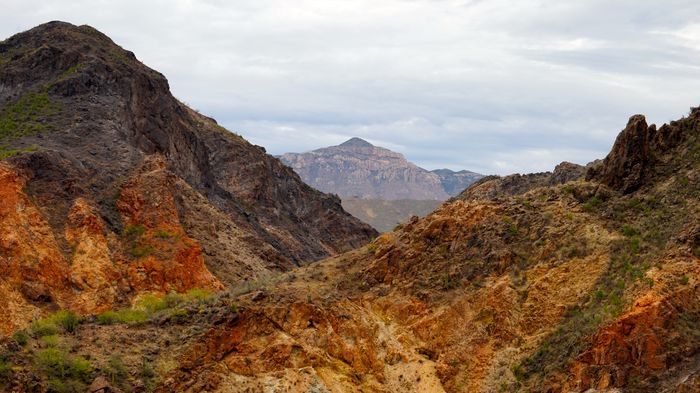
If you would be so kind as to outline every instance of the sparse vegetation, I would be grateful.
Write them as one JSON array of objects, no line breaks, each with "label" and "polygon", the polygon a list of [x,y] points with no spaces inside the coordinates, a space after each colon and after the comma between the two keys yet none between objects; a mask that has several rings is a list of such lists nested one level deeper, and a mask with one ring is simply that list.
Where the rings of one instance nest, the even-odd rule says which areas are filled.
[{"label": "sparse vegetation", "polygon": [[37,352],[34,360],[36,367],[48,377],[49,381],[49,392],[83,392],[85,389],[85,384],[91,380],[94,370],[90,362],[81,356],[75,356],[68,354],[65,350],[58,348],[47,348]]},{"label": "sparse vegetation", "polygon": [[176,235],[172,233],[164,230],[160,230],[155,233],[155,237],[156,237],[160,239],[167,239],[171,238],[175,236]]},{"label": "sparse vegetation", "polygon": [[133,242],[138,241],[145,232],[145,227],[140,224],[129,224],[124,229],[124,235],[126,239]]},{"label": "sparse vegetation", "polygon": [[[33,135],[45,131],[52,130],[54,126],[51,121],[52,117],[57,114],[60,108],[58,104],[50,98],[47,92],[25,94],[13,103],[4,108],[0,114],[0,141],[10,139]],[[4,154],[10,154],[6,148]],[[22,151],[18,149],[15,154]]]},{"label": "sparse vegetation", "polygon": [[121,386],[128,374],[127,369],[121,357],[117,355],[112,355],[109,359],[105,371],[111,383],[115,385]]},{"label": "sparse vegetation", "polygon": [[27,345],[28,342],[30,337],[29,336],[25,331],[21,330],[16,332],[12,335],[12,339],[19,345],[23,347]]},{"label": "sparse vegetation", "polygon": [[153,246],[149,245],[135,245],[137,246],[133,246],[130,250],[131,255],[136,258],[140,258],[148,256],[154,253],[155,252],[155,248]]},{"label": "sparse vegetation", "polygon": [[596,196],[593,196],[582,206],[584,211],[589,212],[591,212],[598,208],[599,206],[603,204],[603,200]]}]

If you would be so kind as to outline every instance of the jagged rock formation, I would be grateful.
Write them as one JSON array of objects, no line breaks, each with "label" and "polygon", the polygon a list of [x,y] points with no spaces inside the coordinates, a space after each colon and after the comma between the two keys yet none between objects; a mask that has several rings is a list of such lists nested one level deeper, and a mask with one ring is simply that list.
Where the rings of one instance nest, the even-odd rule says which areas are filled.
[{"label": "jagged rock formation", "polygon": [[163,76],[139,62],[134,56],[91,27],[51,22],[0,42],[0,192],[3,196],[0,206],[0,321],[0,332],[6,334],[42,314],[47,307],[56,305],[82,312],[95,312],[122,304],[143,291],[165,292],[200,287],[214,290],[361,246],[377,233],[342,210],[339,198],[321,193],[304,184],[294,172],[274,158],[174,99]]},{"label": "jagged rock formation", "polygon": [[540,187],[560,185],[575,180],[582,179],[586,173],[586,167],[567,162],[563,162],[556,166],[554,172],[547,172],[521,175],[517,174],[502,177],[498,176],[491,176],[485,177],[477,181],[470,187],[463,191],[457,198],[463,200],[494,200],[511,196],[523,194],[532,189]]},{"label": "jagged rock formation", "polygon": [[[587,179],[595,179],[625,193],[629,193],[638,189],[649,175],[656,162],[656,157],[664,154],[684,141],[690,131],[694,129],[695,123],[690,120],[675,121],[663,126],[657,131],[655,124],[648,127],[644,115],[635,115],[630,118],[626,127],[619,135],[612,150],[600,166],[593,167],[587,174]],[[697,112],[698,108],[691,109],[691,115]]]},{"label": "jagged rock formation", "polygon": [[356,198],[390,200],[408,199],[413,200],[433,200],[442,201],[457,194],[474,181],[483,176],[467,171],[454,172],[445,169],[430,172],[407,161],[402,154],[393,152],[387,149],[375,146],[359,138],[353,138],[340,145],[319,149],[304,154],[286,153],[280,157],[283,162],[293,168],[307,184],[320,190],[338,195],[342,198]]}]

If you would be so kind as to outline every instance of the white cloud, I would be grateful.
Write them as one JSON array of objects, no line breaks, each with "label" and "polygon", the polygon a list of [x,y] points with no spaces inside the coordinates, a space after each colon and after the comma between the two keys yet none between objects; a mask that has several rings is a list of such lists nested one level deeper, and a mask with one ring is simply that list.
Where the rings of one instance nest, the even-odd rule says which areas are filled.
[{"label": "white cloud", "polygon": [[694,16],[700,14],[700,3],[684,0],[659,1],[645,0],[530,1],[400,0],[343,0],[135,1],[67,1],[3,0],[0,35],[6,36],[53,19],[95,26],[169,78],[173,94],[274,154],[310,150],[358,136],[399,151],[422,166],[472,169],[491,174],[548,170],[562,160],[583,163],[605,155],[630,114],[645,113],[651,122],[663,122],[682,116],[689,106],[699,105],[700,30]]}]

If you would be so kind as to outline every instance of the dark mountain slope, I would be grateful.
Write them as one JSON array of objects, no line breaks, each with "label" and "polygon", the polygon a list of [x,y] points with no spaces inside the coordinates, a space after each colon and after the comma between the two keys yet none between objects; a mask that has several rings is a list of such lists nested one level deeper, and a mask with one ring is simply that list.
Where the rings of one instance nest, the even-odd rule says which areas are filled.
[{"label": "dark mountain slope", "polygon": [[[218,126],[215,121],[193,111],[172,97],[166,79],[91,27],[53,21],[0,42],[0,155],[7,178],[20,187],[5,190],[20,204],[31,204],[34,219],[47,223],[29,234],[17,235],[17,223],[28,219],[21,207],[5,206],[17,221],[6,219],[0,223],[6,241],[0,252],[2,263],[13,265],[33,256],[19,252],[10,240],[14,236],[51,239],[40,247],[50,249],[51,261],[66,265],[67,273],[52,278],[27,276],[27,282],[37,281],[37,299],[61,300],[66,305],[71,304],[70,295],[62,295],[51,286],[65,280],[67,289],[77,287],[70,277],[70,262],[78,245],[66,235],[69,220],[78,200],[101,229],[95,232],[106,239],[108,259],[117,264],[134,259],[158,259],[168,268],[168,260],[154,240],[167,220],[171,242],[185,241],[193,251],[220,282],[229,283],[250,279],[360,246],[377,233],[342,210],[339,198],[318,192],[302,182],[294,172],[256,146]],[[149,284],[142,288],[122,276],[124,283],[112,285],[119,294],[154,288]],[[141,237],[138,244],[127,244],[134,230]],[[148,253],[135,252],[131,247],[147,247]],[[23,299],[34,301],[25,293]]]}]

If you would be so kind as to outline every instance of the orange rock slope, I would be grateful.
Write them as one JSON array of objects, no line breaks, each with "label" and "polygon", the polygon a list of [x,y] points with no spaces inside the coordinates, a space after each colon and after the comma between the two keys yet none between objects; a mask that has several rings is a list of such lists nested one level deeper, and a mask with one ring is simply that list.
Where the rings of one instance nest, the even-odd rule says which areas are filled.
[{"label": "orange rock slope", "polygon": [[118,234],[108,230],[90,202],[83,198],[75,198],[69,211],[63,233],[53,229],[40,208],[25,193],[26,179],[10,166],[3,164],[0,168],[0,259],[3,269],[0,301],[4,303],[0,309],[3,335],[26,326],[32,318],[39,317],[49,309],[56,306],[84,313],[95,313],[127,303],[129,299],[143,292],[164,293],[170,291],[182,292],[192,288],[219,290],[224,287],[206,268],[199,245],[187,236],[180,225],[171,195],[168,191],[167,175],[162,168],[142,173],[124,185],[117,206],[125,226],[125,233]]}]

